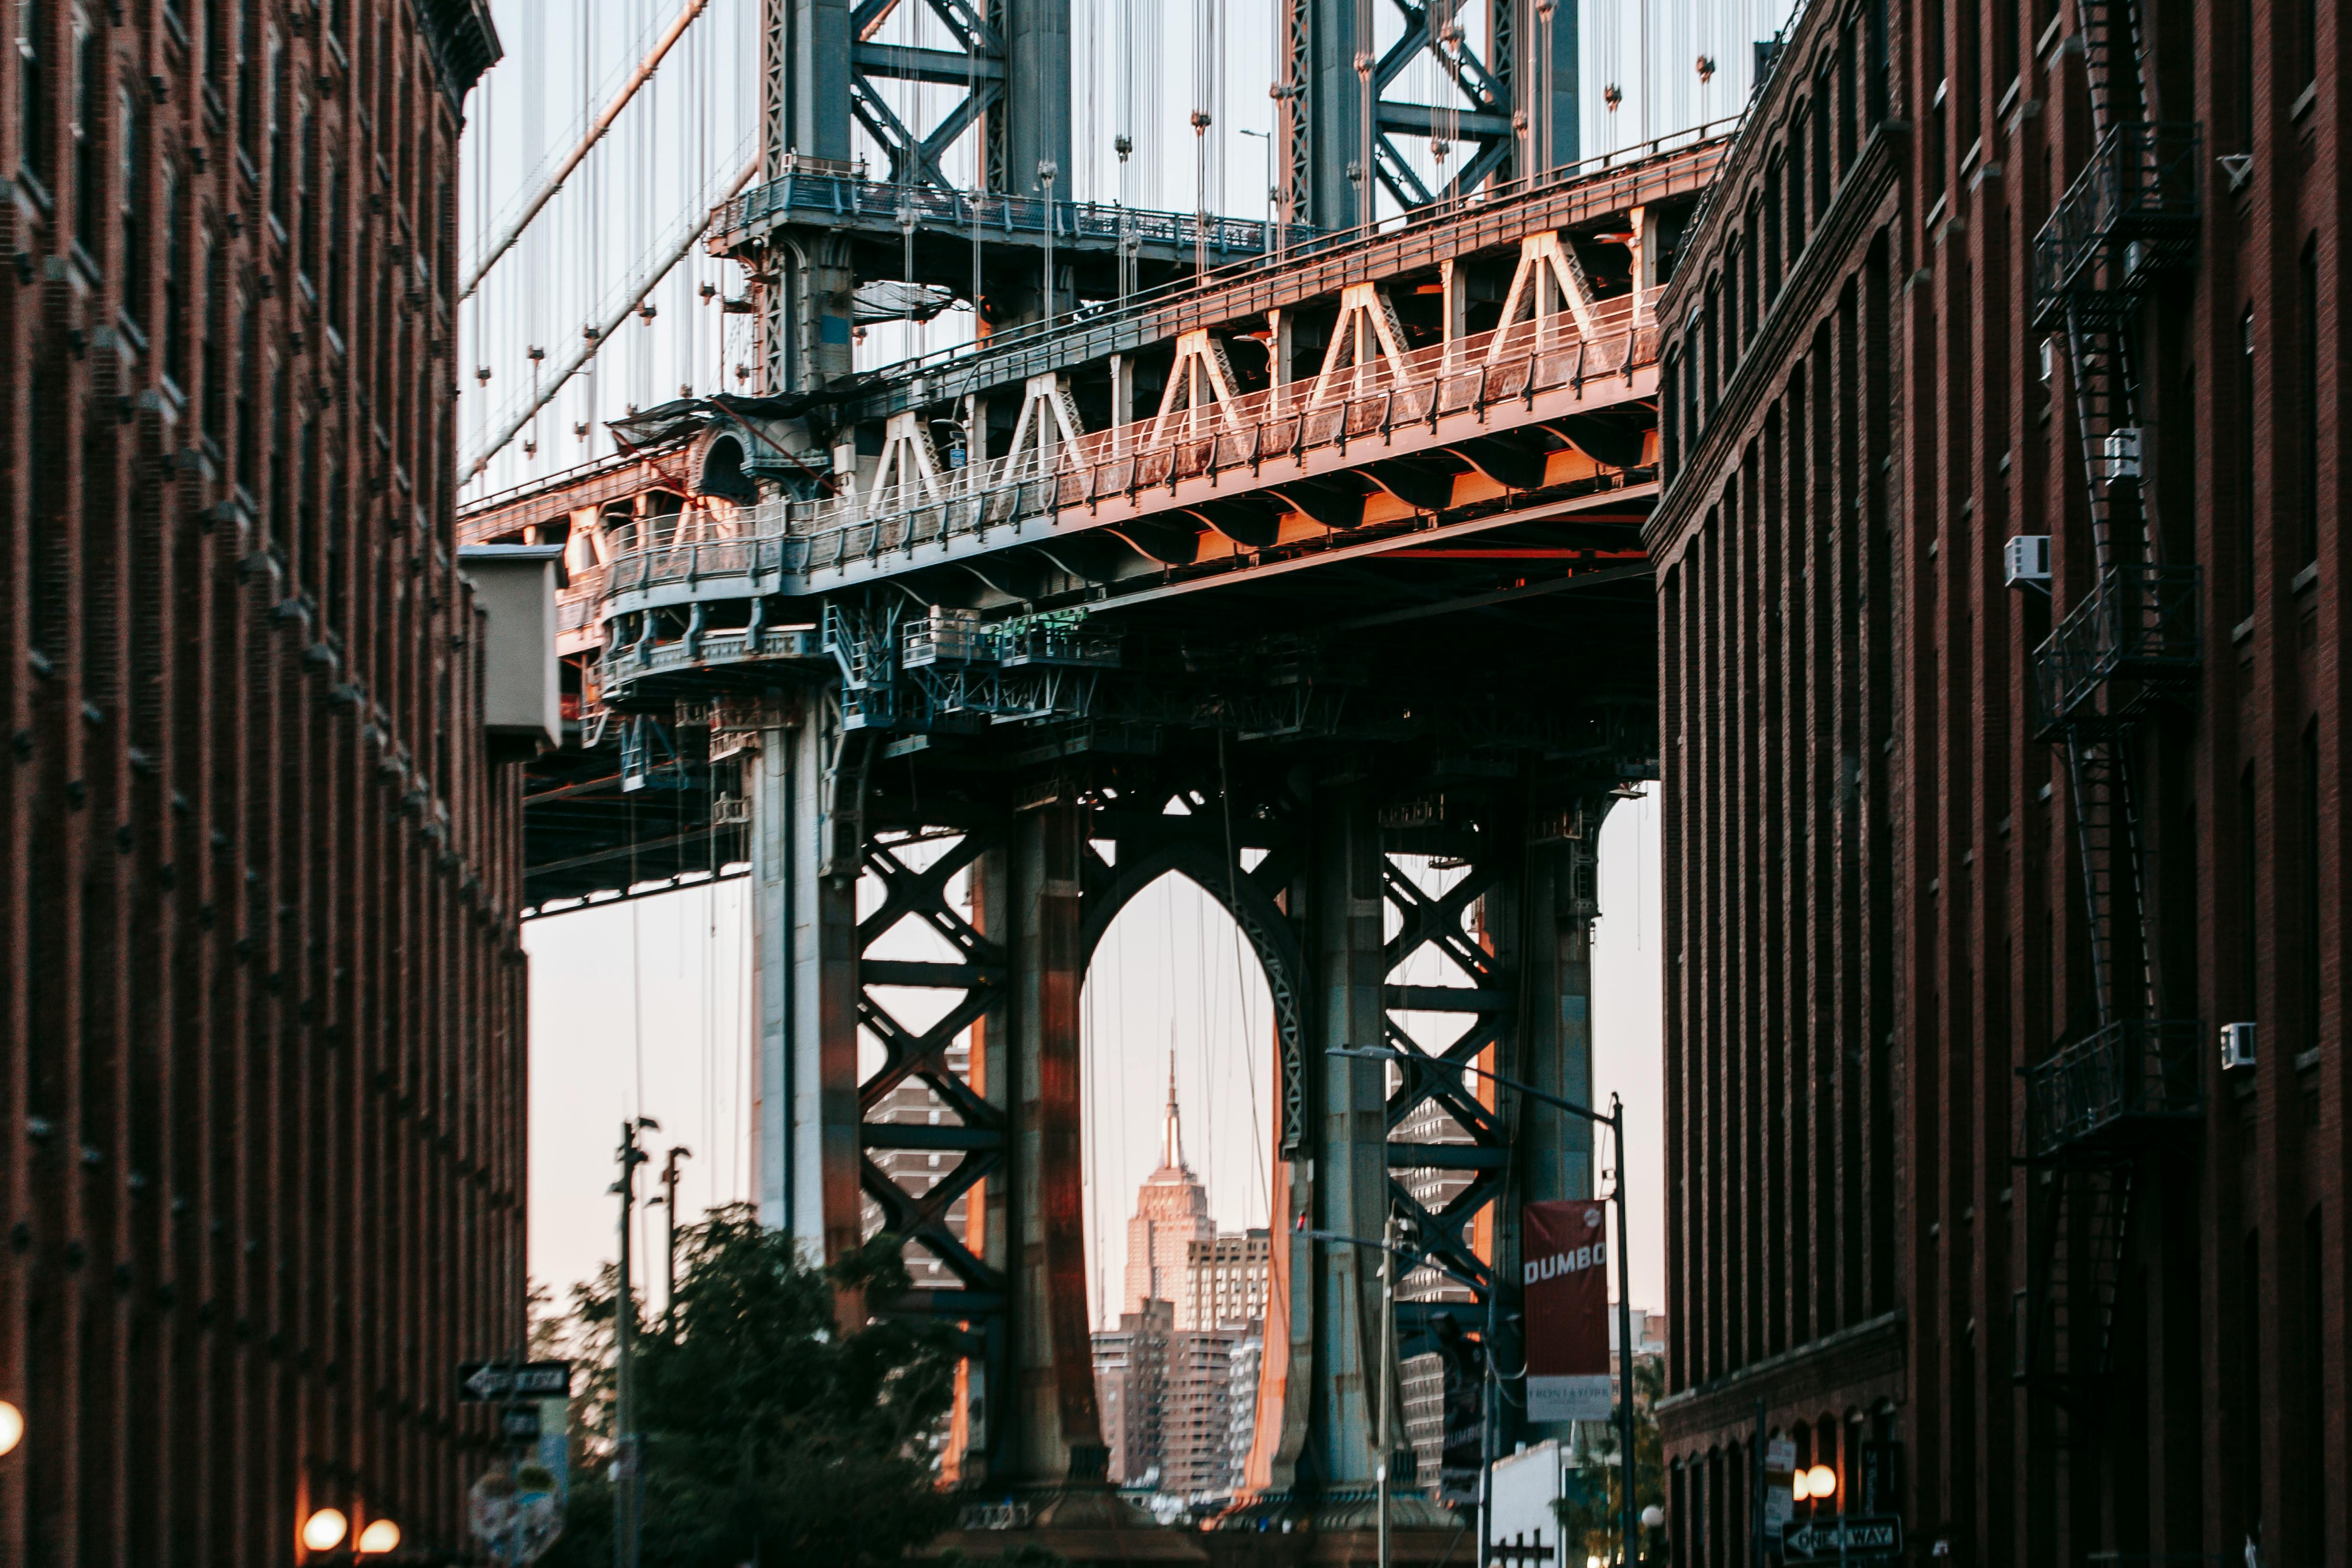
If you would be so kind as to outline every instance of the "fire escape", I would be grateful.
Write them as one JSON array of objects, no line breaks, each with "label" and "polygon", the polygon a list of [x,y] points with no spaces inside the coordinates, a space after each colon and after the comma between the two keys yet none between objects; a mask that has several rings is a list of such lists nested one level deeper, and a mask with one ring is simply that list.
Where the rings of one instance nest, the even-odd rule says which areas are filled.
[{"label": "fire escape", "polygon": [[2199,230],[2199,126],[2142,119],[2145,42],[2132,0],[2077,0],[2097,145],[2034,241],[2035,328],[2063,346],[2084,462],[2095,577],[2036,652],[2039,735],[2065,757],[2084,893],[2097,1025],[2026,1070],[2029,1276],[2019,1301],[2017,1379],[2069,1407],[2090,1400],[2111,1368],[2116,1301],[2137,1197],[2152,1162],[2201,1118],[2202,1024],[2166,1017],[2151,907],[2152,869],[2139,775],[2147,726],[2159,706],[2192,694],[2201,661],[2200,567],[2163,559],[2152,489],[2142,488],[2144,410],[2137,328],[2153,285],[2194,265]]}]

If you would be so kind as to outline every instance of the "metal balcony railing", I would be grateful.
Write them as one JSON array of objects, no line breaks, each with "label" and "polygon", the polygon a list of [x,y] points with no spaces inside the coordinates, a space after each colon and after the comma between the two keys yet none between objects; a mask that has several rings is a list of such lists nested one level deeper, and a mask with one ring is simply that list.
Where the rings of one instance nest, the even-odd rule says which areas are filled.
[{"label": "metal balcony railing", "polygon": [[2028,1155],[2038,1160],[2124,1141],[2170,1124],[2194,1121],[2203,1113],[2200,1071],[2204,1041],[2204,1026],[2196,1020],[2122,1019],[2063,1048],[2048,1060],[2027,1069]]},{"label": "metal balcony railing", "polygon": [[2111,126],[2036,236],[2033,252],[2037,329],[2053,331],[2063,325],[2070,307],[2126,300],[2166,268],[2193,261],[2200,230],[2200,126],[2127,122]]},{"label": "metal balcony railing", "polygon": [[2154,700],[2193,683],[2201,662],[2201,569],[2198,567],[2115,566],[2108,568],[2091,594],[2070,611],[2035,653],[2043,739],[2059,739],[2070,727],[2089,723],[2110,726],[2129,719]]}]

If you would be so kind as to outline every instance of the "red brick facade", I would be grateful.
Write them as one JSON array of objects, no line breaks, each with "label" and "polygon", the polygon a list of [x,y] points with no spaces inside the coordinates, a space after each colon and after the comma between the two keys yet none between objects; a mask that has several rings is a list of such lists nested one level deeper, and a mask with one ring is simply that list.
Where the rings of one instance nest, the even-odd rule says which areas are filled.
[{"label": "red brick facade", "polygon": [[8,747],[0,779],[0,1395],[26,1413],[24,1444],[0,1462],[0,1563],[61,1565],[293,1561],[299,1520],[316,1506],[394,1519],[418,1548],[464,1547],[463,1490],[488,1450],[482,1416],[453,1407],[455,1361],[510,1351],[522,1331],[523,967],[518,939],[520,772],[486,756],[480,712],[484,621],[454,563],[452,322],[458,104],[498,46],[474,0],[12,0],[0,95],[0,689]]},{"label": "red brick facade", "polygon": [[[1648,534],[1659,564],[1666,877],[1671,1505],[1676,1568],[1724,1568],[1750,1561],[1756,1414],[1843,1476],[1843,1506],[1862,1509],[1865,1444],[1902,1445],[1879,1505],[1903,1512],[1915,1555],[1969,1565],[2241,1558],[2254,1535],[2264,1564],[2344,1563],[2352,1545],[2346,1125],[2346,761],[2343,316],[2342,17],[2333,0],[2140,0],[2144,87],[2135,90],[2123,5],[1811,3],[1792,27],[1664,300],[1668,488]],[[2113,124],[2158,126],[2197,217],[2176,261],[2116,250],[2137,382],[2139,478],[2112,442],[2095,493],[2076,392],[2109,385],[2051,316],[2035,240]],[[2071,768],[2037,686],[2037,650],[2107,581],[2093,546],[2095,494],[2116,536],[2119,573],[2201,568],[2168,627],[2201,631],[2201,657]],[[2104,1128],[2096,1158],[2033,1097],[2098,1040],[2162,1038],[2167,1088]],[[2129,771],[2132,811],[2095,817],[2138,854],[2092,847],[2078,825],[2109,764]],[[2003,584],[2006,541],[2051,536],[2050,592]],[[2086,857],[2118,910],[2133,867],[2146,915],[2092,921]],[[2257,1020],[2259,1064],[2223,1071],[2215,1031]]]}]

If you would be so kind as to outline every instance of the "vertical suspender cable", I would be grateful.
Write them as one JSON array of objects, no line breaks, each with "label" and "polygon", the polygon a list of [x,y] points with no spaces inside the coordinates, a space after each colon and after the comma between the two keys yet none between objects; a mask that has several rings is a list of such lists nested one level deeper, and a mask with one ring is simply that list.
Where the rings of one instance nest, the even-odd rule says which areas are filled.
[{"label": "vertical suspender cable", "polygon": [[[492,266],[507,252],[587,155],[640,88],[651,78],[664,57],[709,4],[709,0],[686,0],[679,16],[601,114],[591,122],[570,154],[528,202],[524,209],[502,233],[497,243],[478,258],[461,292],[461,299],[471,296]],[[593,5],[583,8],[583,112],[592,97],[586,55]]]}]

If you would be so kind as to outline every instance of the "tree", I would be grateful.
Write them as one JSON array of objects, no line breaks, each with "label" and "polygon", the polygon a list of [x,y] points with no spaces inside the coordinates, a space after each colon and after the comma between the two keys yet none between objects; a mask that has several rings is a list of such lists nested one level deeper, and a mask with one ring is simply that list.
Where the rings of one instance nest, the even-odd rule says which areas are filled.
[{"label": "tree", "polygon": [[[1613,1563],[1621,1557],[1622,1464],[1617,1462],[1621,1446],[1617,1412],[1613,1412],[1608,1427],[1594,1431],[1589,1452],[1601,1461],[1605,1484],[1555,1502],[1554,1511],[1562,1526],[1564,1541],[1582,1545],[1583,1554]],[[1662,1436],[1654,1414],[1654,1402],[1664,1393],[1663,1358],[1636,1356],[1633,1364],[1634,1386],[1635,1511],[1664,1501],[1664,1469]]]},{"label": "tree", "polygon": [[[683,1233],[676,1309],[664,1322],[641,1320],[635,1345],[636,1427],[644,1440],[642,1557],[648,1568],[731,1568],[743,1562],[844,1568],[895,1561],[949,1525],[954,1504],[936,1485],[929,1442],[952,1399],[954,1355],[938,1329],[881,1315],[909,1285],[895,1238],[881,1237],[829,1271],[807,1267],[790,1238],[762,1228],[747,1205],[717,1209]],[[589,1373],[574,1410],[575,1474],[564,1535],[544,1562],[571,1568],[610,1568],[612,1554],[613,1347],[618,1283],[612,1270],[573,1291],[572,1343]],[[835,1324],[835,1301],[863,1299],[871,1316],[845,1333]]]}]

